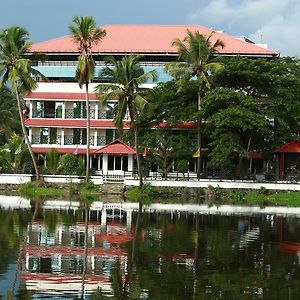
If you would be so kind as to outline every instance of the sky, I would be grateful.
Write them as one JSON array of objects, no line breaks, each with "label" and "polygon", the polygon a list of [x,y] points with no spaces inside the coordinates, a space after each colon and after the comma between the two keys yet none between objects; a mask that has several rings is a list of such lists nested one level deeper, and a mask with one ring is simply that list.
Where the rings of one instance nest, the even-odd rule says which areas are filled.
[{"label": "sky", "polygon": [[68,25],[72,20],[73,16],[93,16],[99,26],[109,24],[169,24],[173,25],[196,24],[222,31],[227,34],[234,36],[245,36],[258,43],[267,43],[269,49],[279,51],[281,55],[300,56],[300,40],[299,36],[300,22],[300,0],[150,0],[73,0],[0,0],[0,29],[14,25],[23,26],[28,30],[33,41],[38,42],[69,34]]}]

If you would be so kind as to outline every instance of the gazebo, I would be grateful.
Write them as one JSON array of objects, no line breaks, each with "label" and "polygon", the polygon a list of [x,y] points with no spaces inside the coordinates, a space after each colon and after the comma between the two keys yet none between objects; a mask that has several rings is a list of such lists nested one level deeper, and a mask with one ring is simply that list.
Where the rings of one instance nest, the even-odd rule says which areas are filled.
[{"label": "gazebo", "polygon": [[284,175],[288,173],[293,171],[295,172],[300,170],[300,141],[292,141],[280,147],[276,152],[279,156],[279,177],[280,179],[284,179]]},{"label": "gazebo", "polygon": [[111,143],[94,152],[94,156],[102,156],[102,166],[100,166],[104,174],[113,175],[120,175],[124,174],[124,171],[132,172],[134,164],[134,156],[136,153],[135,149],[134,149],[122,141],[120,140],[116,140]]}]

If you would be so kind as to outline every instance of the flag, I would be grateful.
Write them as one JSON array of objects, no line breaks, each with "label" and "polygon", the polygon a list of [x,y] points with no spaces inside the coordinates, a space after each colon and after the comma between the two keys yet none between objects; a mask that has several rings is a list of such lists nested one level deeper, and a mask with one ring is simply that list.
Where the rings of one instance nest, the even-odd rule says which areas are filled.
[{"label": "flag", "polygon": [[199,148],[193,153],[192,157],[194,158],[196,158],[200,157],[200,148]]}]

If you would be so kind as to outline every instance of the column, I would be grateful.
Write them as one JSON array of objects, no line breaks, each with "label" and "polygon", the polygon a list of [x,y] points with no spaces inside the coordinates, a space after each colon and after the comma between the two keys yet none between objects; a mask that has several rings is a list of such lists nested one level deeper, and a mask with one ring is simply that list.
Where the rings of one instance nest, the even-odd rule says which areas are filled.
[{"label": "column", "polygon": [[102,208],[101,219],[101,231],[102,231],[106,232],[107,216],[106,208]]},{"label": "column", "polygon": [[128,154],[128,171],[131,172],[133,171],[133,155],[132,154]]},{"label": "column", "polygon": [[95,104],[95,120],[98,120],[99,116],[98,111],[99,113],[99,106],[97,101]]},{"label": "column", "polygon": [[103,174],[107,174],[108,168],[108,154],[104,153],[103,156],[103,167],[102,165],[103,169]]},{"label": "column", "polygon": [[132,218],[132,210],[127,210],[126,213],[126,228],[127,232],[131,232]]},{"label": "column", "polygon": [[64,134],[65,136],[64,128],[61,128],[61,145],[64,145]]},{"label": "column", "polygon": [[97,141],[98,133],[97,129],[95,129],[94,134],[94,146],[97,146]]},{"label": "column", "polygon": [[33,128],[29,127],[29,134],[28,139],[29,137],[29,142],[32,143],[32,129]]},{"label": "column", "polygon": [[29,105],[29,118],[32,118],[33,116],[33,105],[32,100],[30,100]]},{"label": "column", "polygon": [[62,102],[62,119],[65,119],[65,102]]}]

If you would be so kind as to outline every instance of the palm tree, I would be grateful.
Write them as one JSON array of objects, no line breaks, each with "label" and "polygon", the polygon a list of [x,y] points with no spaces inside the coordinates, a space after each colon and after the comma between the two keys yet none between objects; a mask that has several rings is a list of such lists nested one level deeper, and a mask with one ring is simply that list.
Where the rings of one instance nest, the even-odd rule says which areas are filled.
[{"label": "palm tree", "polygon": [[[212,89],[211,75],[221,69],[223,65],[217,62],[213,62],[213,55],[218,49],[224,47],[224,42],[218,39],[213,44],[211,40],[214,32],[211,33],[208,37],[198,32],[199,31],[193,32],[187,29],[187,35],[183,40],[177,39],[173,41],[172,45],[177,47],[179,55],[178,58],[179,62],[166,63],[166,71],[178,81],[179,88],[185,85],[187,81],[196,78],[198,85],[198,103],[197,108],[199,113],[201,105],[201,96],[205,85],[207,89]],[[197,122],[198,125],[197,130],[197,149],[199,152],[197,163],[197,178],[200,179],[201,157],[201,117],[198,115]]]},{"label": "palm tree", "polygon": [[134,131],[137,162],[140,188],[143,183],[142,179],[141,162],[139,152],[139,141],[137,120],[140,112],[147,102],[143,95],[146,89],[141,88],[141,84],[145,83],[149,79],[156,80],[157,76],[156,71],[150,71],[146,73],[140,65],[140,57],[137,55],[130,55],[122,58],[122,60],[118,61],[113,57],[108,57],[105,64],[113,66],[104,68],[100,74],[112,82],[109,84],[101,84],[96,87],[96,91],[98,92],[101,104],[104,105],[109,99],[118,98],[118,103],[114,110],[114,120],[117,127],[122,128],[124,118],[128,110],[129,113],[132,127]]},{"label": "palm tree", "polygon": [[36,160],[26,131],[22,109],[22,105],[20,97],[20,93],[33,91],[37,86],[33,76],[38,76],[43,77],[41,73],[33,69],[30,64],[31,60],[24,55],[31,45],[28,32],[22,27],[13,26],[3,30],[0,33],[0,88],[4,86],[8,81],[15,95],[24,138],[28,147],[35,171],[37,181],[40,181],[40,175]]},{"label": "palm tree", "polygon": [[90,114],[89,91],[89,82],[93,79],[95,72],[95,63],[92,54],[92,47],[100,42],[106,35],[106,31],[100,28],[97,28],[93,17],[79,17],[75,16],[72,23],[68,26],[76,43],[78,43],[80,54],[78,58],[78,62],[76,72],[76,76],[78,83],[80,87],[85,86],[86,109],[86,121],[87,139],[86,162],[86,183],[89,179],[89,167],[90,145]]}]

